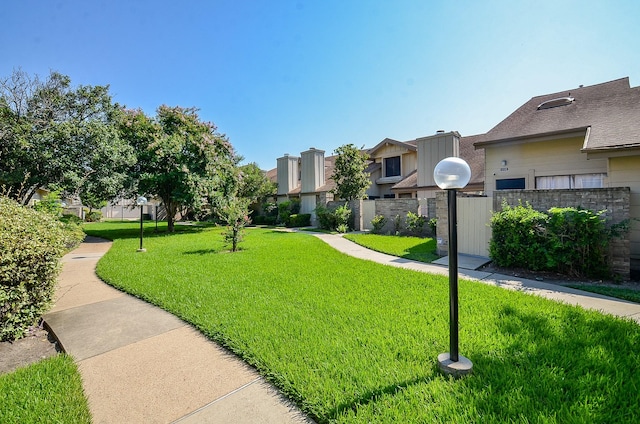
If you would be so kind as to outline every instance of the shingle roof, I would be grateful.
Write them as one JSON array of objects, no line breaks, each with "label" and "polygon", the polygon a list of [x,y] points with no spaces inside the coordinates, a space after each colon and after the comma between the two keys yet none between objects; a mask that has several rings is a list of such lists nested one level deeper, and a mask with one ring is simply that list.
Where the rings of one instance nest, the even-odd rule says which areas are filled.
[{"label": "shingle roof", "polygon": [[386,138],[380,142],[372,148],[367,150],[367,153],[371,156],[378,150],[388,144],[391,144],[403,147],[409,150],[416,151],[416,144],[415,140],[412,142],[404,142],[388,138]]},{"label": "shingle roof", "polygon": [[[579,131],[585,135],[584,151],[636,147],[640,147],[640,87],[630,88],[628,77],[605,83],[534,97],[485,134],[477,138],[475,146],[479,148],[498,142]],[[547,101],[567,97],[575,99],[566,105],[538,110],[538,106]]]},{"label": "shingle roof", "polygon": [[475,149],[474,144],[476,141],[484,137],[484,133],[480,135],[468,136],[461,137],[459,147],[460,151],[459,152],[460,157],[466,161],[469,165],[471,170],[471,179],[469,184],[483,184],[485,177],[485,154],[484,149],[478,150]]},{"label": "shingle roof", "polygon": [[390,188],[393,190],[398,190],[417,189],[417,170],[414,170],[402,180]]}]

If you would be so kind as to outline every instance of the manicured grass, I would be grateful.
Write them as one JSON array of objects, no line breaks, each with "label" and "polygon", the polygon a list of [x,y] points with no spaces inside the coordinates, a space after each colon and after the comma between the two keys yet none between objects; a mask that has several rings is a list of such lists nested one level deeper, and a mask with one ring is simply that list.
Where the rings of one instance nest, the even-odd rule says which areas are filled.
[{"label": "manicured grass", "polygon": [[406,237],[371,234],[346,234],[344,237],[358,244],[373,250],[391,255],[413,260],[429,263],[439,258],[436,252],[436,241],[430,238]]},{"label": "manicured grass", "polygon": [[573,284],[568,286],[570,287],[586,291],[604,295],[626,300],[637,303],[640,303],[640,291],[626,288],[619,287],[601,286],[587,285],[577,284]]},{"label": "manicured grass", "polygon": [[62,354],[41,361],[35,364],[17,370],[11,374],[0,375],[0,422],[4,424],[13,423],[91,423],[91,418],[87,402],[84,396],[80,375],[71,357]]},{"label": "manicured grass", "polygon": [[[119,239],[99,263],[98,274],[112,284],[175,313],[252,364],[319,422],[431,423],[520,422],[572,423],[595,422],[640,422],[640,404],[636,395],[640,387],[640,329],[635,323],[479,283],[460,280],[460,352],[474,362],[474,375],[457,380],[441,375],[437,369],[437,354],[448,351],[448,278],[389,267],[349,257],[334,250],[312,235],[265,229],[249,229],[241,252],[229,253],[223,246],[219,229],[211,228],[202,231],[149,238],[146,253],[136,253],[136,238]],[[101,224],[86,226],[87,231],[98,236],[106,226]]]}]

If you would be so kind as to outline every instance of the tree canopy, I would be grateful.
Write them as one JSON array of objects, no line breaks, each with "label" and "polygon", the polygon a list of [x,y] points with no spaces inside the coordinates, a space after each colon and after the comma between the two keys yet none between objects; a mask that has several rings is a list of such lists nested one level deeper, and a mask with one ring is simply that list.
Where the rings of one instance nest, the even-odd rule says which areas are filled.
[{"label": "tree canopy", "polygon": [[131,191],[161,198],[167,214],[169,232],[173,231],[175,217],[180,208],[187,208],[199,209],[205,200],[211,201],[234,194],[237,188],[236,167],[239,158],[226,137],[216,131],[216,127],[212,123],[201,121],[195,108],[160,106],[152,119],[139,110],[126,110],[120,126],[121,137],[129,142],[136,152],[137,160],[130,172],[132,179]]},{"label": "tree canopy", "polygon": [[37,188],[46,188],[80,196],[89,191],[94,198],[111,199],[120,190],[126,177],[126,170],[134,161],[133,149],[119,137],[116,124],[120,117],[119,107],[112,102],[108,86],[84,86],[72,87],[70,78],[54,71],[44,82],[35,77],[31,77],[21,70],[15,70],[11,76],[0,81],[0,184],[4,193],[23,204],[28,203]]},{"label": "tree canopy", "polygon": [[366,171],[367,165],[368,155],[353,144],[347,144],[337,148],[333,153],[337,154],[333,176],[336,186],[332,191],[337,197],[348,201],[356,199],[363,199],[367,197],[366,192],[371,184],[370,177]]},{"label": "tree canopy", "polygon": [[239,197],[246,198],[253,202],[260,202],[271,196],[276,194],[277,188],[276,184],[270,181],[267,177],[265,172],[255,163],[250,163],[240,167],[238,194]]}]

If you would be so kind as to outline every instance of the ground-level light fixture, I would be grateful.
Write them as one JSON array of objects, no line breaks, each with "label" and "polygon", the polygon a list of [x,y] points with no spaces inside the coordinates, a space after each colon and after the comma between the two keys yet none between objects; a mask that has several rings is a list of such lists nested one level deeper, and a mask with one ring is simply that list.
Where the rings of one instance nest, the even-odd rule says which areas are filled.
[{"label": "ground-level light fixture", "polygon": [[146,252],[146,250],[143,246],[143,206],[147,204],[147,199],[143,196],[139,196],[136,200],[136,205],[140,206],[140,243],[139,248],[136,252]]},{"label": "ground-level light fixture", "polygon": [[434,179],[439,188],[447,191],[448,203],[448,256],[450,295],[450,352],[439,354],[438,358],[439,368],[445,373],[456,377],[468,374],[472,371],[473,364],[469,359],[459,354],[458,347],[458,259],[457,236],[457,210],[456,191],[465,187],[470,180],[471,174],[470,167],[463,159],[456,157],[449,157],[440,161],[434,169]]}]

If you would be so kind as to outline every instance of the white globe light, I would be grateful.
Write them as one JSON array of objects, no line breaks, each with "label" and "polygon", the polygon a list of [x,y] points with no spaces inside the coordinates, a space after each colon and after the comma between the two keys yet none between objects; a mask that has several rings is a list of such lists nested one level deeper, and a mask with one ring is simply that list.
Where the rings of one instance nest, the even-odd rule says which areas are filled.
[{"label": "white globe light", "polygon": [[143,205],[145,205],[147,203],[147,199],[145,197],[141,196],[139,196],[136,201],[136,204],[140,206]]},{"label": "white globe light", "polygon": [[456,157],[450,157],[442,160],[438,163],[434,169],[434,179],[436,184],[443,190],[450,189],[460,189],[465,187],[471,179],[471,171],[467,162],[460,158]]}]

